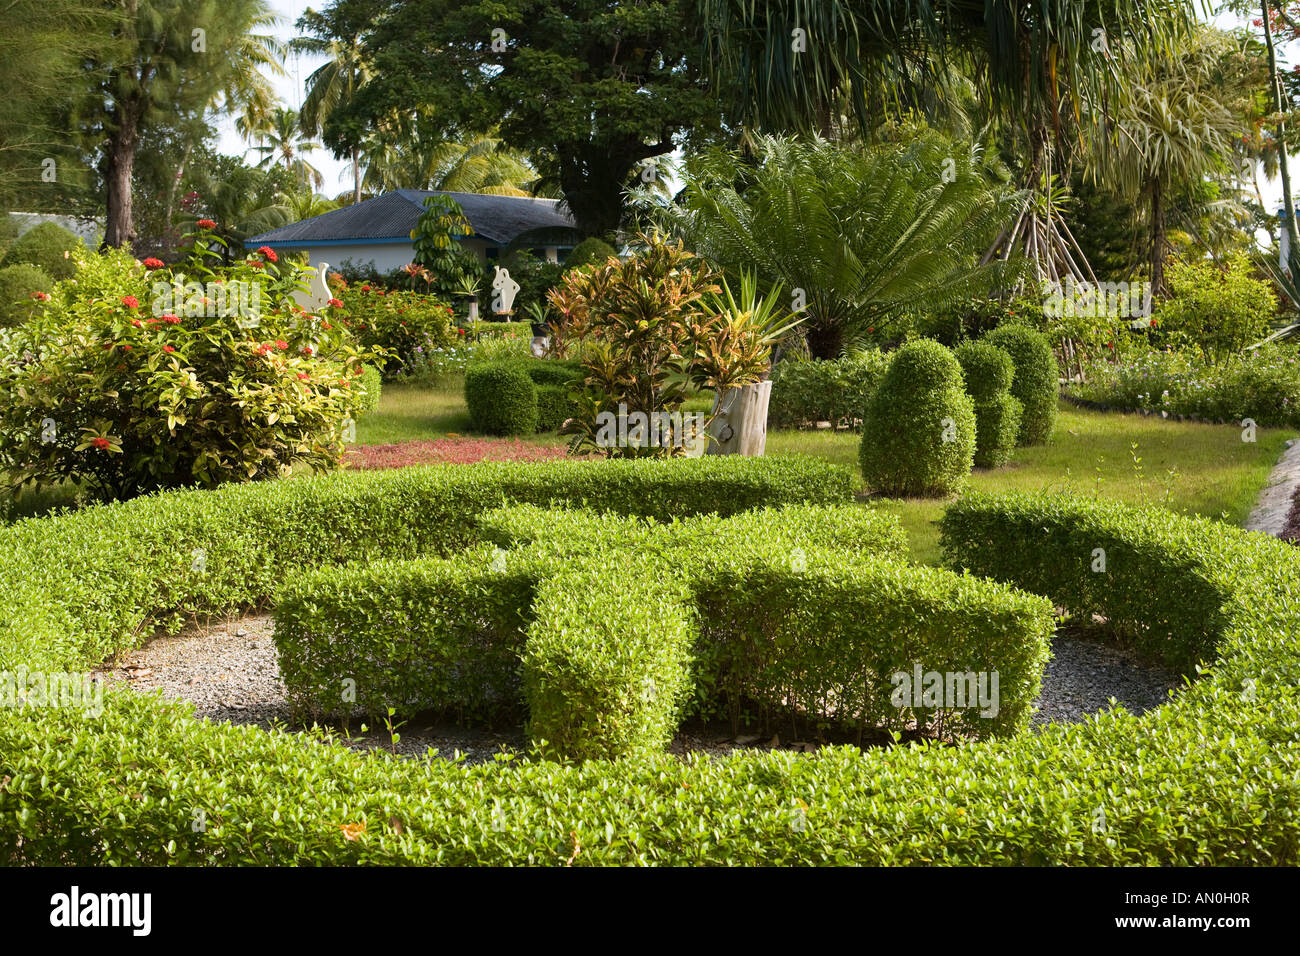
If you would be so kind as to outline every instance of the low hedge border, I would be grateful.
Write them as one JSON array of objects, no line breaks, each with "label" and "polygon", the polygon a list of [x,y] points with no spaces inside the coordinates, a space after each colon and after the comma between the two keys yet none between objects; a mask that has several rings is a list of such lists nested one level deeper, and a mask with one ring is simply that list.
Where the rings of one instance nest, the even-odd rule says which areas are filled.
[{"label": "low hedge border", "polygon": [[488,699],[516,703],[509,654],[522,656],[523,692],[534,740],[553,756],[568,759],[622,757],[664,748],[685,712],[738,714],[742,701],[757,699],[764,717],[794,715],[851,726],[904,728],[913,717],[927,725],[938,709],[895,705],[890,675],[902,671],[999,675],[994,705],[981,714],[972,699],[944,712],[943,731],[978,736],[1013,733],[1024,726],[1036,697],[1054,623],[1050,603],[999,585],[901,562],[904,539],[895,517],[861,508],[810,508],[805,506],[649,525],[631,519],[525,507],[487,513],[482,520],[488,536],[523,547],[495,554],[496,582],[477,549],[464,557],[462,567],[440,559],[321,570],[289,585],[276,601],[276,637],[285,682],[293,696],[329,714],[352,708],[339,692],[346,687],[368,713],[475,707]]},{"label": "low hedge border", "polygon": [[[854,748],[827,748],[815,754],[745,753],[716,761],[669,756],[576,764],[508,761],[470,768],[436,759],[426,764],[355,752],[284,733],[194,721],[189,706],[111,691],[99,719],[71,709],[4,708],[0,718],[0,861],[17,864],[718,864],[813,864],[1294,865],[1300,857],[1300,658],[1294,639],[1300,620],[1293,594],[1300,558],[1285,544],[1209,521],[1161,515],[1172,544],[1202,538],[1196,561],[1213,561],[1231,588],[1209,673],[1167,704],[1138,717],[1118,709],[1028,735],[949,747],[913,747],[860,753]],[[48,533],[0,532],[8,580],[41,571],[45,580],[91,576],[98,566],[76,547],[29,554],[62,518],[22,523]],[[5,588],[3,651],[49,667],[45,641],[31,646],[15,629],[34,592]],[[142,516],[131,528],[136,548],[167,523]],[[1006,509],[1012,535],[1024,522],[1015,498],[981,506]],[[1121,538],[1138,511],[1113,505],[1114,532]],[[39,613],[52,648],[85,643],[57,639],[48,611]],[[1157,585],[1176,592],[1184,582],[1176,576]],[[329,503],[319,500],[310,514],[320,518]],[[1092,573],[1065,562],[1064,574]],[[1216,576],[1197,563],[1188,572]]]},{"label": "low hedge border", "polygon": [[750,459],[718,455],[691,464],[674,461],[485,463],[311,476],[282,481],[229,485],[207,492],[172,492],[51,517],[18,521],[0,533],[0,669],[35,662],[54,670],[94,665],[117,652],[130,649],[158,627],[174,630],[196,615],[237,607],[259,607],[282,581],[313,567],[421,554],[448,555],[474,543],[476,515],[510,502],[588,507],[663,520],[700,513],[728,514],[770,504],[851,502],[856,481],[849,470],[814,459]]}]

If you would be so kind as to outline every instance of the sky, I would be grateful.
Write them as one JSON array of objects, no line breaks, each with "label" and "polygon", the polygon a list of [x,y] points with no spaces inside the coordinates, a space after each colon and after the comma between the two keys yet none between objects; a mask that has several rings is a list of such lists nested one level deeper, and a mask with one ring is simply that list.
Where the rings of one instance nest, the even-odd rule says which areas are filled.
[{"label": "sky", "polygon": [[[273,83],[283,102],[295,109],[300,108],[307,78],[323,62],[322,58],[291,54],[285,65],[285,76],[273,78]],[[331,197],[343,192],[352,184],[346,161],[335,159],[325,148],[319,148],[307,158],[324,176],[323,192]],[[325,5],[325,0],[310,3],[305,0],[270,0],[270,6],[281,19],[276,32],[281,39],[287,41],[297,35],[295,22],[309,6],[319,9]],[[234,130],[233,117],[224,117],[219,124],[219,147],[222,152],[233,155],[242,155],[248,147]],[[1266,203],[1275,209],[1281,206],[1281,179],[1268,180],[1260,177],[1260,188]],[[1212,18],[1217,25],[1227,28],[1245,23],[1242,19],[1231,15],[1220,15]],[[1281,47],[1278,55],[1285,66],[1295,61],[1300,50]],[[1300,182],[1300,159],[1292,170],[1293,182]],[[248,159],[255,162],[258,154],[249,152]]]}]

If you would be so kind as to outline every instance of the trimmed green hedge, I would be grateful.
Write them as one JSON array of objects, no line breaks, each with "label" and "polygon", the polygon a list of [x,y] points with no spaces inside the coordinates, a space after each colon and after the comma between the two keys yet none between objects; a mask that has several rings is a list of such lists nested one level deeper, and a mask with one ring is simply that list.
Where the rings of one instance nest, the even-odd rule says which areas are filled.
[{"label": "trimmed green hedge", "polygon": [[[1039,571],[1032,557],[1071,541],[1079,527],[1108,532],[1119,547],[1165,548],[1149,592],[1212,588],[1225,600],[1188,646],[1214,645],[1207,672],[1170,703],[1138,717],[1119,709],[1031,734],[952,747],[826,748],[815,753],[751,752],[706,761],[661,754],[615,762],[506,761],[469,768],[447,761],[416,762],[354,752],[291,734],[192,720],[190,707],[128,692],[108,692],[102,717],[47,707],[0,708],[0,862],[12,864],[677,864],[1295,865],[1300,859],[1300,610],[1293,599],[1300,558],[1288,545],[1213,522],[1084,501],[1006,498],[962,501],[952,520],[972,529],[950,538],[957,563],[1017,575],[1016,585],[1091,595],[1091,562],[1047,559],[1054,575]],[[246,528],[242,545],[282,548],[289,560],[251,583],[233,573],[219,600],[284,579],[286,570],[333,560],[359,537],[380,533],[392,554],[411,553],[402,520],[421,515],[401,482],[369,484],[370,475],[348,475],[344,481],[311,479],[207,493],[177,493],[64,517],[32,520],[0,532],[0,650],[8,667],[86,666],[96,644],[64,633],[86,625],[101,633],[100,608],[161,599],[153,574],[178,575],[176,554],[200,541],[225,548],[225,530]],[[140,617],[117,615],[121,646],[133,644]],[[236,513],[235,500],[265,494],[264,510]],[[1133,623],[1168,632],[1167,609]],[[1031,526],[1044,517],[1058,530],[1036,537]],[[364,503],[352,490],[380,492]],[[1008,557],[1013,542],[1033,545]]]},{"label": "trimmed green hedge", "polygon": [[465,372],[464,394],[469,413],[471,427],[474,431],[492,435],[527,435],[538,431],[538,409],[536,388],[526,369],[513,361],[471,364]]},{"label": "trimmed green hedge", "polygon": [[1059,393],[1059,371],[1051,344],[1046,337],[1034,329],[1020,325],[1002,325],[979,340],[1003,350],[1011,356],[1015,368],[1010,392],[1022,405],[1018,439],[1018,445],[1031,445],[1044,443],[1051,437],[1057,417]]},{"label": "trimmed green hedge", "polygon": [[323,570],[291,584],[278,598],[276,635],[286,687],[316,712],[410,713],[427,708],[481,709],[485,701],[514,705],[510,655],[522,655],[523,693],[535,742],[560,758],[640,755],[666,746],[690,696],[692,713],[737,715],[747,700],[756,700],[763,717],[791,715],[855,726],[903,728],[914,716],[927,724],[936,708],[896,705],[889,675],[913,670],[1000,675],[994,706],[979,714],[972,701],[944,714],[944,731],[979,736],[1011,733],[1024,725],[1037,692],[1054,619],[1048,602],[992,584],[898,561],[906,545],[895,517],[860,508],[809,508],[805,506],[714,518],[687,518],[668,526],[534,508],[489,513],[482,519],[488,538],[523,548],[497,554],[487,566],[481,550],[467,556],[461,570],[440,559]]},{"label": "trimmed green hedge", "polygon": [[782,361],[773,368],[768,418],[768,427],[797,427],[828,420],[833,425],[843,422],[856,429],[864,417],[867,403],[889,365],[893,355],[871,349],[835,360]]},{"label": "trimmed green hedge", "polygon": [[973,398],[976,423],[975,466],[994,468],[1000,467],[1009,461],[1016,445],[1023,405],[1009,392],[1014,374],[1014,366],[1009,354],[991,344],[967,341],[953,351],[963,369],[967,393]]},{"label": "trimmed green hedge", "polygon": [[693,468],[674,461],[489,463],[310,476],[280,482],[225,486],[208,492],[174,492],[86,509],[73,514],[21,521],[0,532],[0,669],[38,660],[49,667],[74,667],[132,647],[156,626],[175,627],[195,613],[260,604],[283,580],[311,567],[427,553],[448,555],[474,543],[476,515],[511,502],[588,507],[663,520],[699,513],[733,513],[771,504],[851,501],[856,481],[851,471],[816,460],[715,457],[695,461]]}]

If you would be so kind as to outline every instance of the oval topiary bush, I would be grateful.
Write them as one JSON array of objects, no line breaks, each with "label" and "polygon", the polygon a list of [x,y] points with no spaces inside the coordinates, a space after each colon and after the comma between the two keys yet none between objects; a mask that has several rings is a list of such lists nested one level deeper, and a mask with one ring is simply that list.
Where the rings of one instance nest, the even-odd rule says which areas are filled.
[{"label": "oval topiary bush", "polygon": [[1023,409],[1017,443],[1022,446],[1044,443],[1049,439],[1055,427],[1059,390],[1059,373],[1051,343],[1040,333],[1027,327],[1018,325],[1003,325],[980,340],[1001,349],[1010,355],[1014,365],[1014,373],[1010,391],[1012,395],[1022,403]]},{"label": "oval topiary bush", "polygon": [[10,327],[22,323],[42,306],[32,297],[37,293],[50,293],[55,281],[39,267],[26,263],[19,263],[0,268],[0,327]]},{"label": "oval topiary bush", "polygon": [[495,435],[527,435],[538,431],[538,401],[536,387],[525,369],[517,362],[490,362],[470,366],[466,371],[464,392],[472,429],[479,432]]},{"label": "oval topiary bush", "polygon": [[71,253],[84,247],[82,240],[76,234],[53,223],[41,223],[22,235],[10,248],[3,261],[6,266],[25,263],[37,266],[54,279],[59,280],[72,278],[77,272],[77,262]]},{"label": "oval topiary bush", "polygon": [[866,407],[859,458],[864,478],[870,487],[885,494],[903,496],[946,496],[960,489],[970,474],[975,447],[975,419],[972,400],[965,394],[962,368],[950,350],[936,342],[923,339],[900,348]]},{"label": "oval topiary bush", "polygon": [[1017,440],[1023,406],[1009,391],[1014,375],[1014,366],[1009,354],[995,346],[982,342],[964,342],[954,352],[963,369],[967,390],[974,402],[976,421],[976,447],[974,459],[975,466],[991,468],[1000,467],[1009,461]]},{"label": "oval topiary bush", "polygon": [[604,263],[609,257],[618,255],[616,250],[608,243],[598,237],[593,236],[583,240],[573,249],[565,259],[564,266],[566,271],[595,263]]}]

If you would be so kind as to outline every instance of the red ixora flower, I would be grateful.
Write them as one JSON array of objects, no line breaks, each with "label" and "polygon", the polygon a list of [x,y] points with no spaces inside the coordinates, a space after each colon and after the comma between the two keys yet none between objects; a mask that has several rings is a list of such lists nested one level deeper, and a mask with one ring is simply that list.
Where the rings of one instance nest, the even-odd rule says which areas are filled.
[{"label": "red ixora flower", "polygon": [[181,320],[179,317],[173,314],[165,314],[161,317],[161,321],[168,324],[180,324]]},{"label": "red ixora flower", "polygon": [[91,440],[91,445],[98,450],[107,450],[111,447],[111,443],[109,439],[104,437],[96,437]]},{"label": "red ixora flower", "polygon": [[339,308],[343,307],[343,302],[336,298],[331,298],[328,303],[331,307],[335,308]]},{"label": "red ixora flower", "polygon": [[310,377],[308,373],[298,373],[297,377],[300,380],[306,380]]},{"label": "red ixora flower", "polygon": [[163,351],[168,353],[172,353],[176,351],[173,345],[168,344],[163,346]]},{"label": "red ixora flower", "polygon": [[142,327],[142,322],[138,319],[133,319],[130,324],[134,327]]},{"label": "red ixora flower", "polygon": [[275,344],[278,349],[282,350],[287,350],[289,344],[284,340],[276,340]]},{"label": "red ixora flower", "polygon": [[264,268],[264,263],[258,260],[250,260],[248,263],[249,266],[253,268],[260,269]]},{"label": "red ixora flower", "polygon": [[130,295],[122,297],[121,303],[128,308],[134,309],[139,307],[139,300]]},{"label": "red ixora flower", "polygon": [[258,248],[256,252],[271,262],[278,262],[278,257],[274,250],[268,246],[263,246]]},{"label": "red ixora flower", "polygon": [[371,286],[368,284],[366,284],[361,287],[361,291],[366,292],[371,291]]},{"label": "red ixora flower", "polygon": [[49,294],[41,291],[32,292],[30,297],[38,301],[47,301],[51,298]]},{"label": "red ixora flower", "polygon": [[312,346],[308,345],[302,347],[301,352],[306,355],[313,355],[313,350]]},{"label": "red ixora flower", "polygon": [[460,335],[465,335],[467,331],[463,328],[458,328],[456,332]]},{"label": "red ixora flower", "polygon": [[143,265],[148,269],[154,270],[163,268],[165,264],[160,260],[154,257],[149,257],[143,260]]},{"label": "red ixora flower", "polygon": [[326,321],[327,322],[322,322],[322,329],[329,330],[333,328],[332,324]]},{"label": "red ixora flower", "polygon": [[216,228],[216,223],[209,219],[202,219],[197,221],[197,226],[202,229],[210,230]]}]

